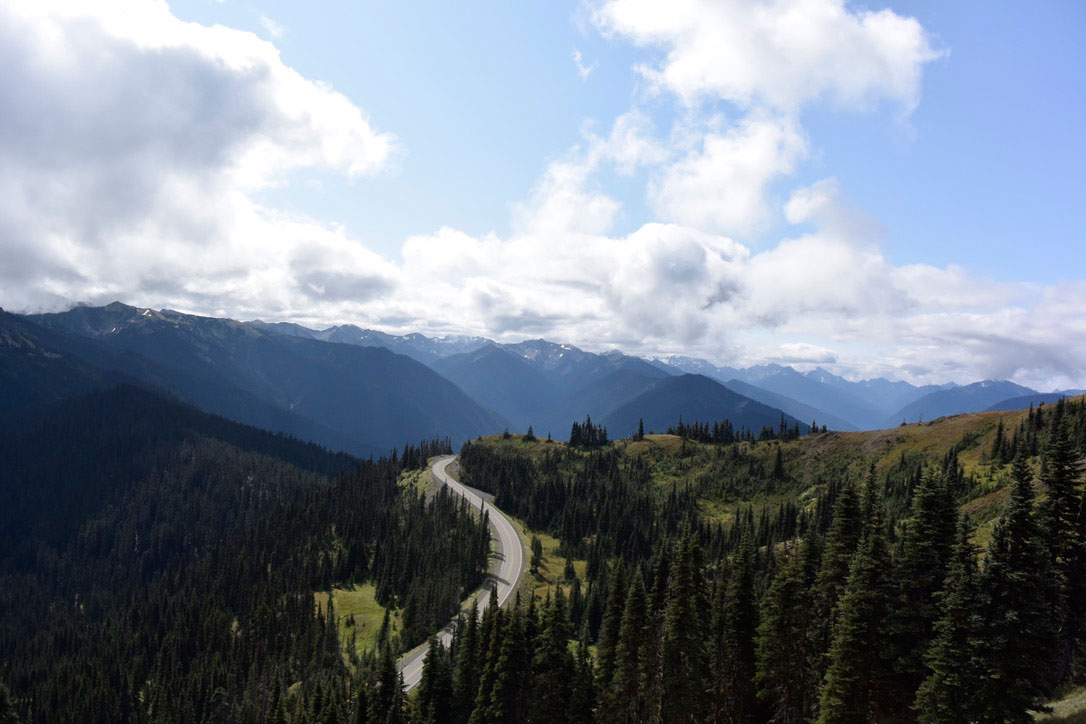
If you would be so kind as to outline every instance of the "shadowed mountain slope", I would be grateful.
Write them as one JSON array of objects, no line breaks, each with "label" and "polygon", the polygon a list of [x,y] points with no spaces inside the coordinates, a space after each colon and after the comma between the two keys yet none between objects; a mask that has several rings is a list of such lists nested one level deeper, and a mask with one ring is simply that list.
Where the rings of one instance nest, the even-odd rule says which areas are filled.
[{"label": "shadowed mountain slope", "polygon": [[625,437],[637,431],[639,420],[643,420],[645,429],[662,432],[682,418],[687,421],[715,422],[728,419],[737,431],[745,428],[757,434],[765,426],[776,430],[783,415],[788,428],[798,423],[802,432],[806,432],[810,424],[801,422],[777,409],[746,397],[703,375],[688,374],[665,378],[656,382],[638,396],[613,411],[602,420],[611,437]]},{"label": "shadowed mountain slope", "polygon": [[359,454],[371,454],[424,438],[449,436],[457,442],[502,429],[506,421],[478,405],[453,384],[414,359],[381,348],[353,346],[266,332],[236,321],[114,305],[102,308],[80,307],[65,313],[33,316],[31,320],[67,336],[62,342],[72,353],[100,366],[170,390],[201,408],[251,424],[282,431]]}]

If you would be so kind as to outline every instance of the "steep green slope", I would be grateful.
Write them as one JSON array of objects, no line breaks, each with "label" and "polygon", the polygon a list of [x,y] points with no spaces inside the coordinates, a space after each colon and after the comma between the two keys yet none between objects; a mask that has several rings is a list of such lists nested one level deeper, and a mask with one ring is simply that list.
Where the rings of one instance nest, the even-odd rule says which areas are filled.
[{"label": "steep green slope", "polygon": [[472,512],[444,494],[429,498],[397,484],[404,464],[416,466],[448,447],[438,443],[407,447],[401,459],[370,462],[211,416],[154,391],[123,386],[0,419],[0,681],[11,686],[18,711],[29,720],[61,723],[247,721],[270,705],[295,722],[313,708],[337,707],[345,718],[356,709],[354,691],[371,684],[376,663],[371,652],[350,650],[356,672],[345,665],[330,606],[318,617],[312,592],[371,582],[376,603],[401,610],[399,635],[380,644],[390,657],[418,643],[455,613],[463,590],[481,583],[490,533]]}]

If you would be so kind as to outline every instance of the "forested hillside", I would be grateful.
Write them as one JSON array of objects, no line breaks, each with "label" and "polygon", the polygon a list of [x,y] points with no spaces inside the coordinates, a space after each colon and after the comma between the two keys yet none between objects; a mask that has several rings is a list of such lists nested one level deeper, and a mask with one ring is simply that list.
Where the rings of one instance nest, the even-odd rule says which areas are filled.
[{"label": "forested hillside", "polygon": [[[723,424],[686,423],[674,436],[643,436],[592,447],[512,438],[479,440],[463,447],[460,461],[466,481],[496,493],[496,505],[560,540],[559,554],[586,560],[582,578],[568,565],[565,584],[551,601],[515,613],[488,612],[479,628],[467,623],[450,651],[432,655],[431,675],[456,692],[453,710],[439,709],[438,721],[487,721],[970,722],[1027,722],[1043,701],[1085,678],[1086,522],[1081,460],[1086,454],[1086,402],[1081,398],[1035,410],[961,416],[874,433],[764,434],[759,441],[740,440]],[[419,705],[439,707],[424,687]],[[546,681],[530,688],[510,684],[518,681]],[[585,651],[597,647],[591,666]]]},{"label": "forested hillside", "polygon": [[[512,435],[481,439],[462,447],[461,478],[496,495],[496,504],[536,531],[554,536],[566,569],[544,600],[525,595],[510,608],[463,616],[449,650],[432,639],[421,685],[405,696],[395,666],[396,656],[441,628],[484,575],[490,536],[484,519],[441,492],[403,483],[432,455],[448,451],[448,441],[409,446],[392,458],[369,462],[210,416],[153,390],[123,386],[5,417],[0,436],[0,652],[0,705],[31,722],[252,722],[263,724],[334,722],[904,722],[1031,721],[1030,711],[1084,677],[1086,524],[1081,461],[1086,451],[1086,399],[1021,411],[979,413],[870,433],[809,432],[795,423],[744,431],[725,422],[677,421],[668,434],[612,439],[589,419],[574,426],[569,443]],[[386,619],[371,648],[358,648],[330,593],[365,582],[398,624],[394,634]]]},{"label": "forested hillside", "polygon": [[[408,447],[394,458],[369,462],[207,415],[153,391],[124,386],[4,419],[0,439],[0,681],[11,689],[15,713],[33,722],[309,722],[371,709],[380,720],[399,702],[366,697],[370,690],[394,694],[393,656],[422,641],[455,613],[464,592],[479,585],[487,565],[489,532],[475,514],[444,494],[429,498],[397,483],[403,469],[424,465],[428,456],[449,450],[448,440]],[[379,650],[342,655],[333,603],[318,614],[313,593],[346,583],[373,582],[379,604],[401,610],[400,635],[383,641]]]}]

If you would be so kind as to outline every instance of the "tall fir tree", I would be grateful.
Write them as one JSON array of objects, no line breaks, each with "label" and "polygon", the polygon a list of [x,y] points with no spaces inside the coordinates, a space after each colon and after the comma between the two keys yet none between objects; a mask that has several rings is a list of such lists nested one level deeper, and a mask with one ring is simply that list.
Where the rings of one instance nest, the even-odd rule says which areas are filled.
[{"label": "tall fir tree", "polygon": [[809,592],[804,579],[804,565],[807,554],[806,550],[792,556],[778,568],[762,604],[762,614],[756,641],[756,681],[759,698],[770,724],[800,724],[807,720],[811,708],[807,650],[807,633],[809,609]]},{"label": "tall fir tree", "polygon": [[466,721],[474,707],[474,703],[478,688],[480,671],[479,666],[480,650],[479,635],[478,604],[474,601],[467,617],[457,628],[453,647],[455,656],[453,701],[455,720]]},{"label": "tall fir tree", "polygon": [[480,722],[516,724],[527,721],[529,687],[524,683],[531,678],[531,663],[529,659],[522,612],[516,607],[512,607],[500,635],[501,640],[497,662],[494,667],[493,684],[481,713]]},{"label": "tall fir tree", "polygon": [[433,724],[449,724],[453,719],[453,674],[448,652],[435,634],[431,636],[416,697],[416,706],[419,712],[424,715],[427,721]]},{"label": "tall fir tree", "polygon": [[597,645],[597,676],[599,688],[604,691],[610,684],[614,676],[614,666],[615,648],[617,644],[627,590],[625,570],[620,559],[611,571],[610,580],[610,590],[605,609]]},{"label": "tall fir tree", "polygon": [[700,550],[690,534],[682,538],[672,573],[665,615],[660,657],[661,695],[659,714],[664,723],[700,721],[708,715],[710,707],[709,684],[708,680],[709,658],[706,643],[708,637],[706,587],[700,563]]},{"label": "tall fir tree", "polygon": [[647,594],[639,567],[634,573],[626,598],[615,653],[614,676],[602,695],[601,719],[608,722],[635,723],[641,721],[643,700],[641,691],[642,667],[646,635],[649,629]]},{"label": "tall fir tree", "polygon": [[473,707],[468,720],[471,724],[482,724],[492,721],[489,717],[489,710],[491,695],[495,685],[498,661],[501,653],[504,640],[504,617],[502,609],[497,605],[497,596],[493,593],[481,620],[479,650],[482,662],[479,672],[478,683]]},{"label": "tall fir tree", "polygon": [[893,604],[892,561],[886,539],[881,500],[868,487],[865,497],[871,501],[866,505],[870,510],[859,549],[852,563],[847,584],[841,598],[833,629],[827,672],[820,692],[818,724],[864,724],[869,721],[892,721],[892,699],[893,658],[886,622]]},{"label": "tall fir tree", "polygon": [[833,509],[833,514],[829,529],[823,541],[819,567],[812,589],[812,602],[811,625],[808,631],[809,640],[807,648],[808,666],[811,672],[810,680],[814,688],[810,693],[810,699],[816,702],[818,698],[818,689],[828,667],[828,656],[838,604],[849,577],[850,566],[863,532],[863,522],[859,496],[853,483],[845,483],[838,493]]},{"label": "tall fir tree", "polygon": [[528,721],[540,724],[565,724],[568,720],[569,707],[573,691],[574,661],[569,645],[570,629],[564,595],[560,586],[543,613],[543,625],[538,635],[539,641],[532,664],[531,697]]},{"label": "tall fir tree", "polygon": [[1032,721],[1031,711],[1037,710],[1046,698],[1056,640],[1050,617],[1051,581],[1048,556],[1043,544],[1043,534],[1034,513],[1033,476],[1024,455],[1020,453],[1013,462],[1011,500],[993,535],[988,551],[982,582],[985,595],[985,620],[988,670],[983,682],[982,693],[986,706],[985,716],[990,720],[1025,724]]},{"label": "tall fir tree", "polygon": [[957,540],[943,589],[937,598],[940,615],[934,626],[934,639],[924,657],[930,672],[917,690],[915,709],[921,724],[955,724],[979,720],[985,709],[979,695],[985,674],[983,639],[985,635],[979,573],[975,548],[970,539],[971,529],[963,520],[958,527]]},{"label": "tall fir tree", "polygon": [[755,639],[758,622],[757,600],[754,589],[754,553],[749,531],[745,531],[726,587],[721,614],[723,618],[720,665],[715,674],[722,681],[720,689],[723,695],[718,703],[720,716],[724,720],[737,723],[757,720],[757,700],[754,686],[755,666]]},{"label": "tall fir tree", "polygon": [[935,597],[942,589],[956,538],[957,510],[944,479],[929,471],[922,475],[913,497],[912,515],[905,525],[898,565],[898,588],[897,601],[890,622],[896,658],[895,667],[897,678],[895,689],[899,692],[898,709],[903,715],[910,708],[917,688],[929,672],[923,657],[932,643],[934,622],[940,617]]},{"label": "tall fir tree", "polygon": [[595,720],[594,714],[597,700],[594,674],[586,625],[583,630],[575,650],[575,670],[568,715],[569,724],[592,724]]},{"label": "tall fir tree", "polygon": [[[1062,681],[1069,672],[1075,643],[1081,634],[1086,606],[1086,583],[1082,579],[1086,557],[1086,532],[1080,527],[1080,513],[1084,504],[1079,456],[1071,440],[1065,415],[1056,413],[1044,454],[1045,463],[1040,478],[1047,494],[1042,509],[1042,522],[1049,555],[1053,580],[1052,620],[1057,629],[1058,645],[1057,656],[1053,672],[1053,684]],[[1057,404],[1057,413],[1064,411]]]},{"label": "tall fir tree", "polygon": [[381,654],[376,687],[368,702],[370,711],[369,716],[372,721],[385,722],[389,724],[399,724],[405,721],[403,681],[396,668],[394,659],[390,646],[385,646]]}]

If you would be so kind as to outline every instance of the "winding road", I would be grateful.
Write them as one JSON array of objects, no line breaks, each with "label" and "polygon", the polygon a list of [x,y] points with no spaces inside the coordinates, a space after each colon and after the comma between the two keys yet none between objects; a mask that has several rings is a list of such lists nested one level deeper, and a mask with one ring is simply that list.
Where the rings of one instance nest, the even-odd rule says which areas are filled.
[{"label": "winding road", "polygon": [[[431,473],[434,479],[464,498],[477,509],[488,512],[490,525],[497,543],[493,554],[495,562],[484,585],[463,603],[462,609],[468,607],[474,598],[482,607],[487,603],[483,596],[488,595],[492,585],[496,585],[499,605],[504,605],[516,587],[524,568],[524,550],[516,530],[508,518],[498,509],[489,503],[479,492],[464,485],[449,476],[445,468],[457,458],[450,455],[438,459],[431,465]],[[399,669],[404,681],[405,690],[409,691],[419,683],[428,646],[424,645],[410,652],[399,662]],[[439,640],[447,647],[451,642],[456,623],[454,618],[438,634]]]}]

